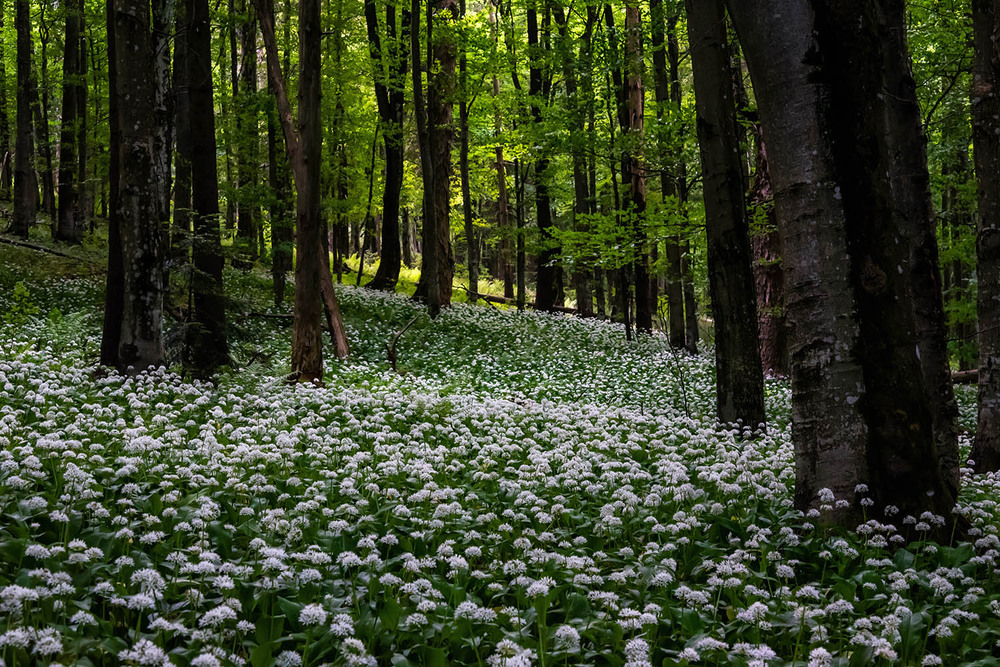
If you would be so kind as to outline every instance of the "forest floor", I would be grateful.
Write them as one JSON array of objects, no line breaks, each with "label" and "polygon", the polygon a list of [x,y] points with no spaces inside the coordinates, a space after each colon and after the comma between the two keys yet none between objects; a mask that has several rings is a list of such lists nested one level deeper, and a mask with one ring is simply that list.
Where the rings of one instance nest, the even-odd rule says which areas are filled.
[{"label": "forest floor", "polygon": [[[794,475],[787,382],[767,382],[768,431],[748,438],[714,425],[713,356],[674,354],[660,336],[626,342],[620,325],[458,304],[432,322],[411,299],[346,286],[338,288],[353,354],[346,363],[328,359],[325,387],[286,385],[290,330],[282,320],[240,314],[267,310],[270,282],[265,272],[226,273],[234,366],[212,384],[189,380],[169,369],[125,379],[97,368],[103,293],[100,265],[0,244],[0,655],[6,664],[351,665],[739,665],[1000,665],[999,479],[965,475],[960,507],[973,525],[971,542],[944,547],[925,540],[901,544],[894,528],[878,516],[856,533],[824,528],[790,507]],[[386,361],[386,343],[413,317],[417,322],[399,339],[397,372]],[[974,388],[959,387],[963,427],[974,423]]]}]

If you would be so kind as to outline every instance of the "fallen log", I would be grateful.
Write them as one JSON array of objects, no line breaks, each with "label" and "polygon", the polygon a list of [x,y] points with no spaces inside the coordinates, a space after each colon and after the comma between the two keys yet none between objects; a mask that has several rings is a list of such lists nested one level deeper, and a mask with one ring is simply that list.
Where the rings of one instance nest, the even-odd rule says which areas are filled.
[{"label": "fallen log", "polygon": [[51,248],[37,244],[12,238],[5,236],[0,236],[0,242],[19,247],[23,247],[29,249],[50,254],[61,257],[70,259],[90,265],[96,265],[97,263],[91,260],[73,255]]},{"label": "fallen log", "polygon": [[978,369],[971,369],[973,370],[957,371],[952,373],[952,381],[956,384],[974,384],[978,382]]}]

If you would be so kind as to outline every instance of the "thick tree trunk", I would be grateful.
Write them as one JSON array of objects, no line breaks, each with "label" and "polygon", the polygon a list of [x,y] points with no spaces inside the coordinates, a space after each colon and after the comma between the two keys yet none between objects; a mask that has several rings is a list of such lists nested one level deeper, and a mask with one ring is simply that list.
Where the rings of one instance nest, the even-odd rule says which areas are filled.
[{"label": "thick tree trunk", "polygon": [[708,246],[709,279],[716,334],[716,378],[718,419],[724,423],[740,421],[753,429],[764,423],[763,376],[758,344],[757,317],[744,193],[728,50],[726,44],[725,13],[722,0],[688,0],[688,28],[695,85],[698,134],[703,174]]},{"label": "thick tree trunk", "polygon": [[85,18],[81,11],[79,48],[80,52],[80,67],[79,72],[80,80],[77,97],[77,152],[78,162],[77,169],[79,194],[78,217],[78,223],[82,229],[87,228],[89,221],[92,225],[93,211],[92,181],[88,182],[87,176],[88,162],[88,86],[87,81],[89,50],[84,34],[86,30]]},{"label": "thick tree trunk", "polygon": [[185,362],[198,374],[209,375],[220,366],[229,363],[222,271],[223,265],[219,224],[218,186],[212,77],[210,19],[208,0],[186,0],[189,91],[191,170],[191,213],[193,224],[192,262],[195,270],[192,280],[194,313],[186,341]]},{"label": "thick tree trunk", "polygon": [[905,0],[879,0],[885,98],[885,124],[889,155],[892,214],[900,233],[909,240],[909,278],[919,363],[931,406],[933,435],[941,467],[953,496],[957,497],[959,484],[958,411],[951,380],[936,231],[936,220],[931,199],[926,144],[906,36]]},{"label": "thick tree trunk", "polygon": [[973,74],[972,104],[974,157],[978,189],[977,253],[979,338],[978,419],[975,441],[971,456],[977,472],[1000,471],[1000,136],[996,134],[997,124],[996,119],[1000,113],[1000,2],[996,0],[974,0],[972,4],[975,56]]},{"label": "thick tree trunk", "polygon": [[[857,353],[863,364],[866,390],[863,407],[869,428],[870,481],[877,505],[893,505],[910,514],[928,510],[950,518],[956,496],[949,483],[953,476],[940,470],[934,427],[934,402],[928,396],[919,354],[920,337],[914,322],[910,245],[901,242],[909,231],[900,221],[893,200],[914,201],[922,196],[916,183],[901,183],[909,195],[898,191],[901,181],[883,167],[893,163],[893,150],[904,144],[897,116],[900,102],[890,101],[897,83],[886,77],[885,61],[897,62],[901,42],[885,43],[878,31],[882,24],[875,8],[867,5],[863,11],[847,0],[827,0],[816,5],[818,46],[825,55],[824,74],[830,83],[830,101],[825,119],[843,199],[851,270],[861,336]],[[919,141],[919,122],[906,127],[907,141]]]},{"label": "thick tree trunk", "polygon": [[[823,140],[821,115],[826,98],[820,82],[818,64],[805,57],[816,49],[812,11],[803,0],[784,0],[776,4],[769,0],[731,1],[727,4],[749,65],[768,154],[775,206],[782,239],[792,383],[792,429],[796,465],[795,504],[802,510],[820,506],[819,489],[829,488],[838,499],[854,501],[856,485],[870,481],[866,448],[868,432],[861,410],[865,384],[862,367],[853,354],[860,337],[849,278],[850,259],[847,254],[843,211],[829,150]],[[847,523],[861,519],[860,507],[856,505],[827,516]]]},{"label": "thick tree trunk", "polygon": [[76,244],[82,243],[83,231],[79,209],[79,181],[77,151],[77,128],[78,98],[82,86],[80,67],[80,21],[82,13],[82,0],[69,0],[65,5],[65,29],[63,62],[62,117],[60,132],[58,219],[54,227],[55,239]]},{"label": "thick tree trunk", "polygon": [[[173,38],[172,30],[175,20],[176,0],[152,0],[152,26],[155,90],[155,145],[156,153],[155,170],[157,187],[158,207],[165,216],[169,212],[172,187],[171,161],[174,139],[174,92],[172,87],[170,46]],[[169,226],[164,226],[162,230],[164,253],[168,247],[170,240]],[[165,275],[165,284],[169,277]]]},{"label": "thick tree trunk", "polygon": [[[416,126],[420,151],[421,171],[423,185],[421,233],[422,266],[416,294],[425,298],[431,318],[438,316],[442,304],[441,283],[435,279],[439,272],[438,265],[444,259],[440,257],[437,235],[439,226],[436,220],[436,209],[434,203],[435,162],[432,156],[433,137],[435,130],[429,114],[430,102],[424,103],[422,72],[425,68],[422,62],[419,38],[420,30],[420,0],[412,0],[410,33],[412,68],[412,84]],[[433,30],[431,0],[427,0],[428,83],[430,89]]]},{"label": "thick tree trunk", "polygon": [[626,160],[627,173],[623,173],[623,181],[629,184],[627,206],[635,248],[635,257],[632,269],[635,294],[635,325],[637,331],[651,333],[653,313],[649,274],[649,260],[645,227],[646,197],[645,175],[642,165],[642,151],[644,112],[644,97],[642,81],[643,62],[642,33],[638,0],[630,0],[626,4],[626,90],[623,96],[627,102],[628,126],[627,133],[628,156]]},{"label": "thick tree trunk", "polygon": [[153,42],[150,30],[150,6],[148,0],[114,0],[117,105],[120,121],[119,157],[120,161],[120,226],[124,283],[123,311],[118,356],[118,366],[127,371],[138,372],[163,362],[162,334],[163,280],[160,225],[162,213],[158,208],[155,136],[155,83],[149,74],[153,66]]},{"label": "thick tree trunk", "polygon": [[[289,165],[278,149],[278,134],[280,130],[276,109],[272,108],[268,114],[268,149],[269,185],[272,191],[271,206],[269,211],[271,232],[272,273],[273,281],[273,299],[276,306],[283,303],[287,272],[292,269],[293,229],[293,222],[290,218],[289,185]],[[273,97],[273,86],[269,84],[269,91]]]},{"label": "thick tree trunk", "polygon": [[14,168],[14,193],[13,218],[9,233],[24,239],[28,239],[30,227],[35,224],[38,202],[38,189],[34,165],[35,160],[31,118],[31,88],[32,74],[31,51],[31,29],[28,0],[15,0],[16,10],[15,24],[17,33],[17,131]]}]

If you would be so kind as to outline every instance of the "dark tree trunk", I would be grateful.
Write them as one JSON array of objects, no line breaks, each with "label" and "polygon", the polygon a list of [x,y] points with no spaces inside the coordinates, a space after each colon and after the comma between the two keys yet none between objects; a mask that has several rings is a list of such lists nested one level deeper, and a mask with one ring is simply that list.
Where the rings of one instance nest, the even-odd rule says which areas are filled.
[{"label": "dark tree trunk", "polygon": [[34,165],[35,160],[31,118],[31,84],[32,78],[31,29],[28,0],[15,0],[16,10],[15,24],[17,33],[17,131],[14,168],[14,193],[13,218],[10,233],[24,239],[28,239],[30,227],[35,224],[38,202],[38,189]]},{"label": "dark tree trunk", "polygon": [[256,18],[252,1],[247,0],[243,20],[239,27],[240,46],[239,89],[238,95],[234,95],[235,113],[238,119],[238,166],[237,171],[238,189],[237,232],[238,246],[243,254],[246,268],[256,262],[262,249],[257,246],[259,209],[257,191],[259,152],[259,117],[257,109],[257,33]]},{"label": "dark tree trunk", "polygon": [[278,57],[274,28],[273,6],[270,0],[257,0],[256,8],[266,48],[269,80],[275,91],[289,162],[292,168],[296,191],[296,238],[295,293],[292,349],[292,374],[298,382],[322,381],[323,365],[321,331],[321,312],[325,304],[327,322],[336,355],[342,359],[349,355],[349,348],[333,286],[328,260],[323,255],[323,227],[320,216],[320,164],[322,138],[320,118],[320,85],[321,63],[320,0],[303,0],[300,5],[299,20],[300,56],[299,62],[298,126],[294,122]]},{"label": "dark tree trunk", "polygon": [[401,213],[402,222],[401,227],[401,238],[402,260],[404,265],[408,268],[412,268],[414,264],[413,260],[412,237],[411,221],[408,207],[403,207]]},{"label": "dark tree trunk", "polygon": [[153,67],[154,52],[150,24],[150,5],[148,0],[114,0],[117,109],[120,121],[119,132],[120,185],[119,205],[124,295],[118,358],[119,368],[138,372],[163,362],[162,332],[163,284],[160,225],[163,215],[158,206],[155,135],[155,82],[149,74]]},{"label": "dark tree trunk", "polygon": [[[506,169],[503,145],[499,140],[503,131],[503,121],[501,107],[497,104],[494,118],[494,137],[498,140],[495,150],[495,166],[497,174],[498,193],[497,206],[497,227],[499,234],[499,240],[497,248],[499,274],[504,284],[504,297],[510,299],[514,298],[514,286],[515,278],[511,252],[514,241],[510,216]],[[489,15],[493,39],[494,59],[499,48],[499,30],[496,4],[491,1],[489,5]],[[492,90],[494,101],[500,97],[500,80],[496,68],[493,73]]]},{"label": "dark tree trunk", "polygon": [[[270,214],[273,291],[274,302],[277,307],[283,302],[285,289],[287,272],[292,268],[293,232],[293,222],[290,215],[290,205],[289,166],[278,146],[279,121],[276,108],[271,107],[268,114],[268,149],[269,183],[272,193]],[[269,91],[273,97],[273,86],[269,84]]]},{"label": "dark tree trunk", "polygon": [[386,42],[383,46],[377,18],[377,8],[374,0],[366,0],[365,15],[368,32],[370,53],[375,71],[375,88],[385,148],[385,182],[383,194],[381,253],[379,266],[374,279],[367,285],[375,289],[393,291],[399,278],[401,255],[399,215],[404,173],[405,82],[407,71],[407,46],[410,17],[408,9],[402,12],[400,29],[397,29],[396,7],[390,3],[386,5]]},{"label": "dark tree trunk", "polygon": [[[443,303],[439,281],[435,279],[438,274],[438,263],[444,259],[439,257],[439,245],[436,238],[438,227],[434,202],[435,160],[431,157],[434,129],[430,119],[429,102],[425,105],[424,100],[422,74],[423,68],[419,38],[420,15],[420,0],[412,0],[410,33],[412,68],[412,84],[415,114],[415,121],[418,137],[423,187],[421,226],[422,266],[416,294],[424,296],[431,317],[437,316]],[[430,89],[430,77],[433,31],[431,0],[427,0],[428,84]]]},{"label": "dark tree trunk", "polygon": [[191,213],[193,225],[192,263],[194,268],[192,287],[194,312],[186,342],[185,361],[197,374],[209,375],[219,367],[229,363],[222,273],[223,265],[219,224],[218,185],[212,76],[210,20],[208,0],[186,0],[189,101],[189,124],[191,159]]},{"label": "dark tree trunk", "polygon": [[[463,46],[459,62],[459,80],[460,90],[459,97],[460,165],[460,176],[463,207],[464,228],[466,239],[466,256],[469,279],[469,300],[474,303],[478,299],[480,258],[478,235],[474,225],[471,198],[469,166],[469,116],[471,103],[467,69],[467,46]],[[464,20],[466,16],[466,0],[459,0],[460,19]]]},{"label": "dark tree trunk", "polygon": [[[154,164],[157,187],[158,206],[164,216],[169,213],[172,186],[171,166],[174,138],[174,92],[172,88],[171,66],[171,44],[175,13],[176,0],[152,0],[152,26],[155,90],[155,151],[156,159]],[[168,247],[170,240],[170,226],[165,224],[161,231],[164,253]],[[165,285],[169,276],[165,275]]]},{"label": "dark tree trunk", "polygon": [[754,180],[748,199],[755,218],[763,223],[751,233],[753,260],[753,270],[755,283],[761,358],[764,372],[768,375],[782,377],[788,374],[788,359],[787,336],[784,308],[784,277],[781,259],[782,254],[780,237],[778,231],[766,154],[766,148],[759,127],[755,128],[757,152],[754,173]]},{"label": "dark tree trunk", "polygon": [[[10,139],[10,125],[8,109],[6,64],[4,43],[0,39],[0,199],[8,201],[11,197],[12,175],[12,157]],[[0,0],[0,31],[3,31],[6,20],[4,0]]]},{"label": "dark tree trunk", "polygon": [[175,20],[176,28],[174,46],[174,65],[173,70],[175,95],[174,102],[176,142],[176,157],[174,163],[174,190],[173,213],[170,237],[170,256],[168,267],[174,269],[189,264],[191,247],[191,189],[192,185],[191,116],[189,78],[188,19],[187,0],[182,0],[177,9]]},{"label": "dark tree trunk", "polygon": [[977,472],[1000,471],[1000,137],[996,132],[996,119],[1000,112],[1000,2],[996,0],[974,0],[972,4],[975,55],[973,75],[972,104],[974,157],[978,189],[977,253],[979,338],[978,419],[975,441],[971,456]]},{"label": "dark tree trunk", "polygon": [[879,30],[883,25],[874,6],[860,12],[855,4],[844,0],[827,0],[816,6],[819,49],[825,54],[824,75],[830,83],[830,104],[825,118],[843,197],[852,280],[862,335],[857,353],[863,364],[866,392],[863,408],[869,429],[868,459],[876,503],[915,514],[928,509],[950,519],[956,496],[949,484],[954,475],[940,470],[934,424],[934,402],[928,395],[918,348],[921,338],[914,321],[910,245],[898,242],[910,232],[901,222],[893,200],[921,203],[919,184],[903,182],[882,165],[893,164],[893,152],[908,141],[920,142],[919,121],[903,129],[897,125],[902,104],[888,99],[898,92],[898,82],[886,77],[885,64],[907,56],[899,51],[902,41],[884,43]]},{"label": "dark tree trunk", "polygon": [[88,146],[87,142],[88,128],[88,89],[87,80],[89,52],[86,38],[84,36],[86,28],[84,15],[81,11],[79,48],[80,54],[79,82],[77,98],[77,154],[78,194],[79,198],[78,213],[78,223],[81,230],[86,228],[93,215],[93,196],[87,179],[88,159]]},{"label": "dark tree trunk", "polygon": [[[109,90],[109,166],[108,170],[109,184],[108,209],[107,213],[109,228],[108,269],[106,279],[106,292],[100,358],[100,364],[117,368],[118,364],[124,304],[124,282],[119,207],[120,163],[120,119],[118,111],[117,52],[116,45],[114,0],[106,0],[106,24],[108,51],[107,58]],[[37,187],[34,198],[37,203]]]},{"label": "dark tree trunk", "polygon": [[[654,82],[658,121],[663,122],[664,116],[675,115],[680,112],[680,99],[673,99],[671,85],[676,89],[676,97],[680,98],[679,65],[679,48],[676,35],[677,13],[669,17],[669,36],[665,44],[665,14],[662,0],[651,0],[650,7],[651,39],[653,50]],[[666,239],[665,252],[667,284],[668,339],[672,348],[679,349],[685,346],[684,299],[681,266],[680,237],[673,230]],[[678,187],[679,166],[684,164],[675,158],[676,146],[663,142],[660,147],[662,167],[660,177],[664,207],[682,214],[680,203],[683,187]]]},{"label": "dark tree trunk", "polygon": [[752,429],[764,423],[763,375],[758,344],[757,317],[744,193],[726,32],[725,13],[722,0],[687,0],[688,29],[695,83],[698,134],[703,174],[710,290],[716,333],[716,378],[718,419],[724,423],[741,422]]},{"label": "dark tree trunk", "polygon": [[524,177],[519,160],[514,160],[515,176],[515,208],[516,230],[516,300],[518,311],[524,311],[527,297],[526,290],[526,253],[524,207]]},{"label": "dark tree trunk", "polygon": [[50,217],[55,226],[57,216],[53,160],[50,140],[48,66],[48,55],[47,50],[50,39],[49,31],[50,27],[46,20],[45,13],[48,6],[48,0],[41,0],[39,4],[39,30],[41,51],[38,66],[41,76],[41,95],[39,95],[38,78],[33,79],[33,111],[35,118],[35,143],[45,167],[41,170],[42,184],[42,208]]},{"label": "dark tree trunk", "polygon": [[935,217],[931,197],[925,138],[906,36],[905,0],[880,0],[880,22],[883,57],[887,148],[889,155],[892,214],[902,235],[909,240],[909,286],[912,291],[912,316],[914,321],[920,368],[931,406],[933,435],[942,471],[953,495],[957,498],[959,485],[958,410],[952,386],[942,294]]},{"label": "dark tree trunk", "polygon": [[68,0],[65,5],[65,29],[63,63],[62,102],[62,119],[60,131],[58,218],[54,228],[56,240],[77,244],[82,243],[83,231],[79,213],[79,181],[77,152],[77,124],[78,98],[81,85],[80,60],[80,20],[82,13],[82,0]]},{"label": "dark tree trunk", "polygon": [[[544,157],[538,157],[535,161],[535,194],[537,225],[539,230],[542,247],[538,260],[536,283],[536,309],[540,311],[552,311],[556,302],[556,270],[555,263],[558,253],[551,235],[551,230],[553,226],[551,204],[548,192],[547,171],[549,160]],[[531,114],[537,136],[537,141],[541,141],[543,126],[542,108],[546,101],[543,96],[543,74],[544,60],[543,49],[539,39],[539,26],[536,6],[537,0],[530,0],[527,9],[527,19],[529,54],[529,94]]]},{"label": "dark tree trunk", "polygon": [[647,237],[645,229],[646,195],[645,175],[642,165],[642,144],[644,113],[644,98],[642,80],[643,61],[640,10],[637,0],[630,0],[626,5],[626,52],[624,84],[626,88],[622,96],[627,103],[628,129],[627,140],[628,154],[623,163],[623,181],[628,183],[628,197],[626,206],[630,217],[630,225],[635,245],[635,257],[632,268],[632,276],[635,293],[635,326],[637,331],[652,333],[652,311],[647,244]]}]

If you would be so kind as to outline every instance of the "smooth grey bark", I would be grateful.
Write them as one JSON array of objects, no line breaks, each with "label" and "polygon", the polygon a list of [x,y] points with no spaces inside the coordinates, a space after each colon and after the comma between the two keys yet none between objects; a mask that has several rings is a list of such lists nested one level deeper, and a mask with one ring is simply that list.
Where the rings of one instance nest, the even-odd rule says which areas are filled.
[{"label": "smooth grey bark", "polygon": [[722,0],[687,0],[688,28],[695,88],[698,135],[702,166],[710,288],[716,333],[716,378],[718,419],[723,423],[741,422],[752,429],[764,424],[763,376],[760,358],[755,293],[751,265],[749,234],[730,66],[727,44],[725,12]]},{"label": "smooth grey bark", "polygon": [[974,161],[978,188],[977,251],[979,338],[978,417],[975,441],[971,456],[977,472],[1000,471],[1000,137],[997,133],[997,118],[1000,114],[1000,0],[973,0],[973,38],[975,51],[972,98]]},{"label": "smooth grey bark", "polygon": [[[802,510],[820,506],[819,489],[829,488],[838,499],[854,500],[856,486],[869,480],[867,453],[868,430],[860,408],[866,385],[860,362],[852,355],[860,335],[849,278],[850,268],[841,196],[833,172],[832,158],[822,130],[821,114],[827,101],[816,60],[807,56],[816,50],[813,12],[805,0],[728,0],[727,6],[743,48],[756,95],[763,135],[769,151],[769,169],[782,242],[792,382],[792,434],[795,451],[795,505]],[[857,506],[828,515],[831,520],[848,522],[860,518]]]},{"label": "smooth grey bark", "polygon": [[150,0],[114,0],[117,110],[120,120],[120,177],[119,208],[123,271],[123,307],[117,365],[125,371],[138,372],[163,362],[162,332],[163,280],[160,225],[163,213],[158,206],[156,171],[155,82],[149,74],[153,66],[153,40],[150,31]]}]

